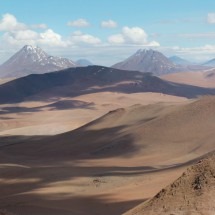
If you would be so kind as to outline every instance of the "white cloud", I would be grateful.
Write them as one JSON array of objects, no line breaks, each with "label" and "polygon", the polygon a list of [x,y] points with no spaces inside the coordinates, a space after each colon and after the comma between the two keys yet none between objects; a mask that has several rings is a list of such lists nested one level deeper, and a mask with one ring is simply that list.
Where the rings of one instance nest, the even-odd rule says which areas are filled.
[{"label": "white cloud", "polygon": [[215,13],[208,13],[207,18],[207,22],[210,24],[215,24]]},{"label": "white cloud", "polygon": [[39,35],[35,32],[30,30],[22,30],[18,31],[10,32],[5,32],[2,37],[2,41],[1,42],[3,41],[4,45],[8,46],[6,47],[15,46],[22,46],[28,44],[35,45],[35,43]]},{"label": "white cloud", "polygon": [[130,28],[126,26],[124,27],[123,27],[121,32],[120,34],[112,35],[108,38],[108,42],[112,44],[128,44],[141,45],[158,46],[159,46],[159,43],[155,41],[149,42],[147,41],[147,37],[148,37],[146,33],[143,28],[138,27],[134,27]]},{"label": "white cloud", "polygon": [[73,33],[71,37],[70,40],[73,44],[85,43],[88,44],[100,44],[101,42],[101,40],[97,37],[93,36],[89,34],[84,34],[80,31],[76,31],[74,32]]},{"label": "white cloud", "polygon": [[[4,56],[0,60],[5,59],[27,44],[36,46],[37,45],[52,55],[54,55],[76,59],[80,57],[85,57],[90,59],[97,64],[109,65],[113,64],[122,57],[126,57],[134,52],[142,46],[158,46],[159,44],[155,41],[147,41],[147,35],[144,30],[138,27],[130,28],[125,26],[120,33],[109,37],[109,43],[103,43],[99,37],[84,32],[78,31],[73,32],[72,35],[65,37],[51,29],[47,29],[46,25],[41,23],[29,25],[19,22],[14,15],[9,14],[5,14],[0,22],[0,31],[4,31],[0,37],[0,50],[4,50]],[[75,22],[76,26],[86,26],[83,21],[82,24]],[[85,20],[88,24],[89,27],[89,23]]]},{"label": "white cloud", "polygon": [[117,22],[116,22],[112,20],[108,20],[106,21],[102,21],[101,23],[101,27],[104,28],[116,28],[117,26]]},{"label": "white cloud", "polygon": [[48,29],[40,33],[31,29],[31,28],[42,29],[46,29],[48,25],[42,24],[37,24],[29,26],[26,25],[22,23],[18,22],[15,16],[11,14],[4,14],[2,20],[0,20],[0,31],[1,31],[5,32],[0,39],[1,41],[5,43],[4,48],[7,44],[8,47],[15,45],[20,46],[28,44],[35,45],[42,45],[52,47],[66,47],[71,42],[64,40],[63,40],[61,35],[56,33],[51,29]]},{"label": "white cloud", "polygon": [[47,45],[52,46],[57,46],[66,47],[68,44],[68,42],[62,40],[62,36],[61,35],[56,33],[51,29],[47,29],[44,33],[40,33],[40,38],[38,39],[38,43]]},{"label": "white cloud", "polygon": [[152,41],[148,43],[147,46],[155,47],[159,47],[161,45],[156,41]]},{"label": "white cloud", "polygon": [[8,46],[13,45],[22,46],[28,44],[35,45],[39,45],[53,47],[66,47],[68,44],[69,46],[69,41],[66,41],[62,39],[61,35],[60,35],[56,33],[51,29],[47,29],[46,31],[42,33],[38,33],[34,31],[27,29],[25,30],[23,30],[11,32],[7,32],[3,35],[2,39],[4,43],[8,44]]},{"label": "white cloud", "polygon": [[108,38],[108,42],[112,44],[121,44],[125,43],[125,40],[122,34],[115,34],[117,35],[113,35]]},{"label": "white cloud", "polygon": [[131,28],[127,27],[123,27],[122,32],[123,37],[124,37],[126,42],[134,44],[145,44],[147,41],[147,35],[144,30],[145,29],[143,29],[139,27],[133,27]]},{"label": "white cloud", "polygon": [[203,54],[208,53],[206,54],[215,53],[215,45],[205,44],[207,45],[196,47],[191,47],[183,48],[179,48],[178,51],[179,52],[190,54]]},{"label": "white cloud", "polygon": [[41,23],[42,24],[37,24],[31,25],[32,28],[37,29],[46,29],[49,27],[45,24]]},{"label": "white cloud", "polygon": [[159,49],[157,49],[166,55],[169,56],[177,55],[189,60],[199,62],[203,62],[211,58],[214,58],[215,52],[215,45],[207,44],[202,46],[188,47],[182,47],[178,46],[166,47],[159,47]]},{"label": "white cloud", "polygon": [[16,33],[14,33],[14,38],[17,40],[27,40],[31,39],[29,40],[37,39],[38,37],[38,33],[34,31],[30,30],[19,30],[21,31],[16,31]]},{"label": "white cloud", "polygon": [[203,32],[205,33],[201,33],[187,34],[177,34],[173,35],[176,37],[180,37],[190,39],[197,39],[195,38],[201,39],[210,38],[214,38],[215,36],[215,32]]},{"label": "white cloud", "polygon": [[74,27],[86,27],[90,26],[90,24],[87,20],[83,19],[77,19],[79,20],[70,21],[66,24],[69,26]]},{"label": "white cloud", "polygon": [[0,20],[0,31],[5,31],[5,32],[7,31],[22,30],[26,29],[27,27],[25,24],[21,23],[19,23],[14,15],[7,13],[8,14],[4,14],[2,20]]}]

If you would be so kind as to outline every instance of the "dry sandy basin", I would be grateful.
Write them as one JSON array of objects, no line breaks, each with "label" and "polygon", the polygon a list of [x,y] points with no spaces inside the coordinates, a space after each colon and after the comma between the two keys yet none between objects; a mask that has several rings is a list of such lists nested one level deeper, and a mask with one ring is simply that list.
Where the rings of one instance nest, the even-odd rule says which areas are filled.
[{"label": "dry sandy basin", "polygon": [[0,188],[1,194],[0,208],[5,209],[10,212],[19,215],[45,215],[50,214],[54,215],[89,214],[98,215],[122,214],[151,197],[179,177],[186,167],[202,156],[215,149],[213,142],[214,138],[215,118],[215,100],[212,96],[196,100],[188,100],[184,98],[154,93],[146,93],[128,94],[104,92],[104,93],[89,94],[70,99],[66,98],[50,102],[25,102],[17,104],[5,104],[0,106],[0,136]]}]

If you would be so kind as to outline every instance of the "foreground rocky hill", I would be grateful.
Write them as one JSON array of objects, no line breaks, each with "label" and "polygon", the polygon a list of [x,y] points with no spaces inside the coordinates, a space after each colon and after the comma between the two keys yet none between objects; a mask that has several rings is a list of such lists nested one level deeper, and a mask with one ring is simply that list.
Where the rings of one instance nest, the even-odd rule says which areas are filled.
[{"label": "foreground rocky hill", "polygon": [[197,215],[201,214],[208,215],[213,215],[215,212],[215,201],[214,197],[215,189],[215,154],[213,154],[190,167],[182,175],[182,176],[170,185],[163,189],[154,197],[150,200],[140,205],[134,209],[124,215],[158,215],[156,214],[165,215],[169,214],[180,215],[189,215],[187,214]]}]

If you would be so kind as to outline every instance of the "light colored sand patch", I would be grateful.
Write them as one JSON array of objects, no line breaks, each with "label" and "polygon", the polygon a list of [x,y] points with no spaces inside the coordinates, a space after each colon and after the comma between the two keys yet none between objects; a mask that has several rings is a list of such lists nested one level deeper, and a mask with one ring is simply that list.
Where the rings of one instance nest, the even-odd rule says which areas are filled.
[{"label": "light colored sand patch", "polygon": [[6,83],[15,79],[16,78],[7,78],[3,79],[0,79],[0,85]]},{"label": "light colored sand patch", "polygon": [[197,86],[202,87],[211,88],[215,88],[215,73],[214,69],[208,71],[190,72],[185,72],[175,73],[164,75],[159,78],[161,78],[168,81],[185,84]]},{"label": "light colored sand patch", "polygon": [[187,101],[187,99],[185,98],[173,96],[157,93],[141,93],[129,94],[105,92],[103,93],[98,93],[85,95],[76,97],[72,99],[70,98],[61,98],[60,101],[66,100],[67,101],[72,100],[76,100],[94,104],[89,108],[73,108],[64,110],[63,108],[58,110],[58,109],[53,110],[53,107],[46,107],[49,105],[56,102],[24,102],[17,104],[0,105],[0,111],[7,111],[0,115],[0,135],[51,135],[65,132],[71,130],[75,129],[99,117],[112,110],[137,104],[141,104],[146,105],[161,102],[179,104]]}]

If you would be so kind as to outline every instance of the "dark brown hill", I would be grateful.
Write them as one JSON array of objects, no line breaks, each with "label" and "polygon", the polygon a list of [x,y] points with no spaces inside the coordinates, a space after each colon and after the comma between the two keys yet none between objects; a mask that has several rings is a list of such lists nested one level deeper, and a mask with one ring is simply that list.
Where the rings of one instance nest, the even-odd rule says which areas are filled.
[{"label": "dark brown hill", "polygon": [[14,80],[1,85],[0,86],[0,103],[14,103],[26,100],[39,100],[46,99],[46,100],[58,97],[71,97],[84,94],[107,91],[112,92],[134,93],[141,92],[156,92],[190,98],[194,98],[203,95],[215,95],[215,89],[210,89],[194,86],[169,82],[161,79],[148,73],[143,73],[136,71],[128,71],[98,66],[90,66],[88,67],[71,68],[61,71],[43,74],[31,75]]}]

